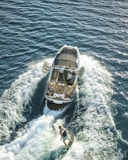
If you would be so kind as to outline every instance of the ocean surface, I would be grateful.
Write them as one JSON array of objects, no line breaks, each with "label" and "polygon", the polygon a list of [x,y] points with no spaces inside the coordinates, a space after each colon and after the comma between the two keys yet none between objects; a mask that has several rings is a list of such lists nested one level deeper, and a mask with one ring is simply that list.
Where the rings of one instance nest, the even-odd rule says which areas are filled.
[{"label": "ocean surface", "polygon": [[[1,0],[0,3],[0,160],[111,160],[128,160],[128,0],[113,0],[109,1],[105,0],[65,0],[61,1],[57,0]],[[68,106],[66,111],[57,111],[55,112],[48,110],[45,102],[44,93],[48,75],[42,72],[42,66],[45,61],[51,63],[56,53],[64,44],[75,46],[79,48],[81,55],[81,63],[85,70],[83,77],[80,79],[78,89],[76,92],[76,96],[72,104]],[[74,143],[68,151],[64,152],[64,147],[59,135],[58,124],[62,124],[74,134]]]}]

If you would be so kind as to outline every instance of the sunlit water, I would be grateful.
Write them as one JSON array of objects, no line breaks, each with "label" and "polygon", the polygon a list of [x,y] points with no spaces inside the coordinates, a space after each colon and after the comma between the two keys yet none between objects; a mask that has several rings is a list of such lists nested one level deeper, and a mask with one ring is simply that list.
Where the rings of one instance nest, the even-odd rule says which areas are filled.
[{"label": "sunlit water", "polygon": [[[128,47],[127,43],[128,39],[128,5],[127,1],[94,1],[76,1],[74,2],[66,0],[62,2],[49,0],[41,1],[36,0],[30,2],[22,0],[17,1],[13,0],[9,0],[0,2],[1,14],[0,31],[0,90],[0,140],[1,144],[0,149],[0,160],[56,160],[60,159],[65,160],[106,160],[110,159],[115,160],[127,160],[128,156],[128,107],[128,89],[127,85],[128,69]],[[58,49],[65,44],[78,46],[81,53],[81,63],[85,70],[83,77],[79,80],[75,98],[72,104],[66,107],[65,111],[52,111],[47,108],[44,97],[44,92],[48,76],[42,72],[42,67],[45,60],[51,63]],[[59,124],[62,124],[70,130],[74,135],[74,142],[68,151],[64,151],[64,146],[60,138],[58,127]]]}]

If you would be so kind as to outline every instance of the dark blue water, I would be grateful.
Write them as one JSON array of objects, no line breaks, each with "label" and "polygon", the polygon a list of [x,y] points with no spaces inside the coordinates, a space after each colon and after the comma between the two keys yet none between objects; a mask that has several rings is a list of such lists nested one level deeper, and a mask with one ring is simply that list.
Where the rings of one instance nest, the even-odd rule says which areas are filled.
[{"label": "dark blue water", "polygon": [[[31,1],[19,0],[6,0],[0,2],[0,97],[0,119],[1,123],[0,130],[0,142],[1,140],[0,153],[1,159],[32,159],[36,160],[41,159],[57,159],[59,155],[62,155],[60,159],[90,159],[99,160],[104,159],[123,160],[128,159],[128,86],[128,77],[128,4],[126,0],[122,1],[118,0],[106,1],[98,0],[100,1],[93,0],[89,1],[85,0],[78,1],[64,0],[62,2],[49,0],[35,0]],[[79,83],[79,90],[73,103],[63,116],[59,117],[74,134],[76,138],[76,141],[69,152],[63,154],[57,146],[60,141],[57,143],[58,137],[57,133],[52,134],[51,124],[54,118],[49,117],[43,112],[45,104],[43,96],[47,79],[46,75],[42,73],[42,67],[44,60],[51,61],[51,58],[54,57],[58,49],[64,44],[77,46],[83,56],[81,60],[85,68],[84,76]],[[23,123],[23,117],[27,120],[25,124]]]}]

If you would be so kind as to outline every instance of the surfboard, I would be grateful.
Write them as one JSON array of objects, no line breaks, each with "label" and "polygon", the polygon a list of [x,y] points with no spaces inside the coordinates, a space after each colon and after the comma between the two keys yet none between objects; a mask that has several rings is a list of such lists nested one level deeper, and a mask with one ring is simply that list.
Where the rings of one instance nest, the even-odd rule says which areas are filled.
[{"label": "surfboard", "polygon": [[81,67],[78,73],[80,79],[83,75],[85,70],[85,68],[84,67]]},{"label": "surfboard", "polygon": [[74,141],[74,136],[70,133],[68,133],[67,140],[66,138],[65,143],[69,146],[64,148],[67,150],[72,146],[72,145]]}]

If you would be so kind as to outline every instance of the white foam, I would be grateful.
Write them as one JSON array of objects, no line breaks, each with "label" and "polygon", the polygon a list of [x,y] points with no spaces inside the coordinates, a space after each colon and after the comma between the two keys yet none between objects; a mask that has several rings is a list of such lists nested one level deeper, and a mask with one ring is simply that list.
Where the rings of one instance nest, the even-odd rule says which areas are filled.
[{"label": "white foam", "polygon": [[0,155],[2,155],[2,160],[8,159],[9,160],[43,160],[50,160],[50,156],[53,155],[55,160],[61,159],[66,160],[68,159],[73,160],[81,160],[86,159],[97,160],[102,159],[106,160],[108,159],[117,160],[122,159],[123,156],[121,152],[120,148],[118,148],[118,144],[117,140],[119,137],[112,117],[109,104],[113,90],[112,89],[112,78],[110,74],[105,67],[100,64],[99,62],[92,58],[85,55],[83,55],[81,61],[85,68],[85,72],[82,78],[79,93],[84,96],[78,98],[80,107],[76,111],[75,116],[72,121],[69,125],[75,129],[79,128],[75,138],[74,142],[69,150],[64,154],[62,154],[63,148],[62,149],[63,144],[60,140],[59,132],[57,128],[58,128],[58,124],[64,124],[63,120],[58,120],[52,127],[52,124],[54,119],[57,115],[51,112],[46,109],[46,113],[49,114],[44,115],[37,119],[30,122],[27,131],[23,136],[18,138],[13,142],[9,144],[3,145],[0,149]]},{"label": "white foam", "polygon": [[[33,94],[34,93],[38,83],[46,74],[42,73],[42,66],[44,61],[43,60],[39,62],[34,62],[31,64],[29,64],[28,69],[25,73],[21,74],[12,84],[10,88],[10,89],[5,90],[0,100],[0,119],[1,123],[0,134],[0,142],[4,136],[5,138],[6,136],[6,140],[10,140],[10,135],[13,129],[15,128],[16,124],[20,123],[23,120],[22,113],[26,106],[30,100]],[[48,59],[48,61],[51,61],[51,59]],[[11,131],[10,129],[11,127]]]},{"label": "white foam", "polygon": [[[2,147],[1,148],[0,153],[2,160],[6,159],[11,160],[25,160],[29,159],[36,160],[42,160],[42,158],[46,159],[48,158],[49,160],[50,156],[50,153],[55,154],[54,157],[57,158],[58,156],[58,152],[60,152],[63,145],[62,141],[60,141],[59,129],[57,128],[59,127],[55,128],[52,125],[54,118],[53,116],[46,116],[44,115],[39,118],[30,122],[29,125],[29,126],[26,132],[22,137],[18,138],[14,141],[9,144],[7,144]],[[58,125],[58,121],[55,125],[56,126]]]},{"label": "white foam", "polygon": [[[75,116],[78,118],[71,122],[74,128],[78,126],[83,129],[79,132],[77,134],[77,138],[78,140],[83,142],[84,153],[82,150],[81,153],[82,153],[79,159],[92,159],[90,160],[108,159],[108,157],[114,160],[117,160],[122,158],[123,156],[120,149],[118,148],[118,144],[117,139],[118,141],[119,136],[114,123],[109,106],[110,104],[111,96],[113,91],[112,88],[112,78],[110,74],[103,65],[102,67],[101,64],[97,61],[96,60],[91,58],[84,55],[83,57],[82,55],[82,61],[85,68],[85,72],[82,81],[83,81],[80,87],[80,92],[83,96],[81,99],[82,110],[81,111],[80,107]],[[78,159],[76,154],[76,158],[71,154],[65,157],[68,159],[72,160]],[[85,111],[83,113],[83,107],[85,107]],[[77,116],[77,114],[80,115],[81,116]]]}]

